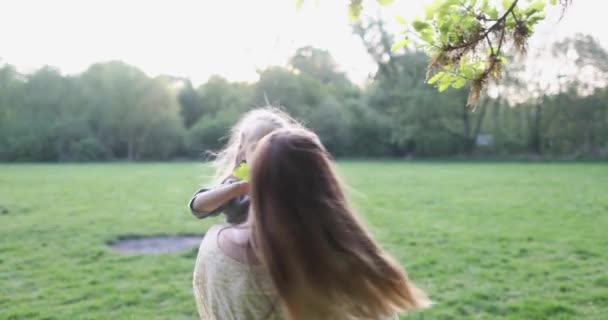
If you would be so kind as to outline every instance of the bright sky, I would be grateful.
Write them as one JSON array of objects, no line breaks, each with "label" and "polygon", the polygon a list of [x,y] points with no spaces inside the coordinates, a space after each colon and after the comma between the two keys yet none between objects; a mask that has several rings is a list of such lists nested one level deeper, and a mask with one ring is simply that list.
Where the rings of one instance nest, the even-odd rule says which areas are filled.
[{"label": "bright sky", "polygon": [[[44,65],[52,65],[69,74],[81,72],[94,62],[118,59],[138,67],[150,75],[167,74],[191,78],[197,84],[204,82],[211,74],[220,74],[233,81],[256,81],[256,70],[271,65],[283,65],[298,47],[308,45],[328,49],[354,81],[361,82],[375,69],[359,39],[352,34],[346,12],[347,0],[308,0],[300,11],[296,9],[296,0],[147,0],[55,0],[51,1],[13,0],[0,0],[0,60],[14,65],[22,72],[30,72]],[[557,12],[549,17],[533,41],[536,47],[577,32],[589,33],[600,39],[604,46],[608,47],[608,31],[604,10],[598,8],[600,1],[575,0],[563,20],[557,24]],[[432,0],[396,0],[392,6],[382,9],[384,16],[393,17],[398,14],[410,19],[420,13],[423,5]],[[378,9],[374,1],[366,1],[367,13],[375,13]]]}]

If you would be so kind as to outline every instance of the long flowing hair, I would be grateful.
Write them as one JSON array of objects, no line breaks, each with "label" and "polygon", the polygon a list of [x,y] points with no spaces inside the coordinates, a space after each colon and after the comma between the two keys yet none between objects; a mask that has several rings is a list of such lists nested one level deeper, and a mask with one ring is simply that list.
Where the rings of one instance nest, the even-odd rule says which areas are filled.
[{"label": "long flowing hair", "polygon": [[380,249],[349,206],[328,154],[315,134],[303,129],[280,129],[262,139],[256,149],[250,169],[250,189],[252,209],[249,220],[252,232],[252,247],[268,270],[286,316],[293,320],[320,319],[379,319],[410,310],[429,306],[430,302],[424,293],[409,280],[401,266],[392,258]]},{"label": "long flowing hair", "polygon": [[215,184],[221,183],[225,178],[229,176],[234,169],[239,163],[239,152],[249,144],[255,144],[262,138],[269,133],[277,129],[302,126],[298,122],[286,113],[277,107],[269,106],[252,109],[244,114],[235,125],[231,128],[227,142],[224,148],[217,152],[210,152],[211,157],[213,158],[212,165],[214,169],[214,174],[212,180]]}]

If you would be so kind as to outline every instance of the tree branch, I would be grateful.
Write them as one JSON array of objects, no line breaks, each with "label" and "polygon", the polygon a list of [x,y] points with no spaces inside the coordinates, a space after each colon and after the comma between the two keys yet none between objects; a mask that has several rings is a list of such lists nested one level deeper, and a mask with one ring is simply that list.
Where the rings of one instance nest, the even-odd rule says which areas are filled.
[{"label": "tree branch", "polygon": [[510,7],[507,10],[499,19],[497,19],[495,23],[484,32],[471,41],[462,44],[457,46],[449,46],[444,50],[449,51],[465,48],[471,46],[476,43],[477,43],[485,37],[487,36],[505,21],[507,16],[513,11],[515,7],[519,0],[514,0]]},{"label": "tree branch", "polygon": [[495,55],[494,49],[490,39],[488,34],[487,36],[486,34],[486,37],[485,37],[487,41],[489,46],[493,56],[494,55]]},{"label": "tree branch", "polygon": [[491,71],[492,71],[498,60],[498,56],[502,47],[502,45],[504,41],[505,29],[503,29],[501,33],[501,37],[500,37],[497,50],[492,52],[491,62],[484,72],[481,78],[485,78],[485,76],[488,76]]},{"label": "tree branch", "polygon": [[467,6],[462,0],[459,0],[460,5],[466,9],[468,11],[474,16],[477,17],[477,14],[473,11],[472,7]]}]

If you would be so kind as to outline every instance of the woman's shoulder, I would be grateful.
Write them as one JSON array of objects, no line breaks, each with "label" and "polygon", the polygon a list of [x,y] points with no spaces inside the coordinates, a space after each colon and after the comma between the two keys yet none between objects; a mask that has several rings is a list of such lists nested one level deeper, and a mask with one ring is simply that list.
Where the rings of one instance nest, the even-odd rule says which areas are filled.
[{"label": "woman's shoulder", "polygon": [[217,234],[218,233],[223,229],[227,228],[231,226],[229,223],[221,222],[223,223],[219,223],[215,224],[208,228],[208,229],[205,234],[209,234],[213,233]]},{"label": "woman's shoulder", "polygon": [[235,235],[240,235],[242,229],[227,223],[222,223],[211,226],[205,234],[201,248],[204,253],[216,255],[214,261],[239,265],[250,265],[251,268],[251,254],[247,252],[250,248],[247,246],[243,237],[235,237]]},{"label": "woman's shoulder", "polygon": [[231,226],[227,223],[217,223],[219,224],[215,224],[208,228],[204,235],[203,242],[209,242],[214,241],[212,242],[217,242],[217,238],[222,229],[223,230]]}]

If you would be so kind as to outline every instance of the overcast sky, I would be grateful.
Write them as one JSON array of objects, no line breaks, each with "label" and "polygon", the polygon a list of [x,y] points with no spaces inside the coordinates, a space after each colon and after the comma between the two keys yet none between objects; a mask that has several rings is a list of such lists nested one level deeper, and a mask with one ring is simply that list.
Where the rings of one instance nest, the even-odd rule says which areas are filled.
[{"label": "overcast sky", "polygon": [[[0,60],[14,65],[22,72],[30,72],[44,65],[53,65],[68,74],[81,72],[94,62],[119,59],[138,67],[151,76],[167,74],[191,78],[196,84],[203,83],[211,74],[220,74],[233,81],[256,81],[256,70],[274,64],[283,65],[299,46],[311,45],[329,50],[343,69],[357,82],[363,81],[375,68],[358,38],[352,34],[346,12],[346,0],[308,0],[300,11],[295,8],[296,0],[245,0],[241,1],[209,0],[56,0],[50,1],[12,0],[0,0]],[[604,1],[575,0],[563,20],[558,23],[559,11],[553,10],[532,40],[533,46],[541,47],[553,41],[578,32],[591,34],[600,40],[604,47],[608,47],[608,25]],[[423,5],[433,1],[396,0],[394,4],[381,10],[385,16],[392,17],[398,14],[410,19],[421,13]],[[378,11],[374,1],[367,1],[367,14]]]}]

